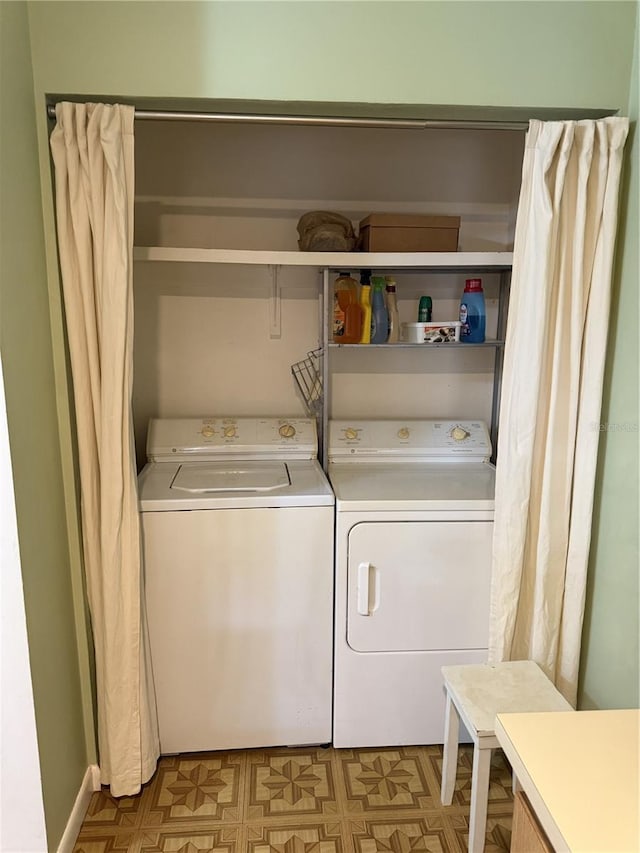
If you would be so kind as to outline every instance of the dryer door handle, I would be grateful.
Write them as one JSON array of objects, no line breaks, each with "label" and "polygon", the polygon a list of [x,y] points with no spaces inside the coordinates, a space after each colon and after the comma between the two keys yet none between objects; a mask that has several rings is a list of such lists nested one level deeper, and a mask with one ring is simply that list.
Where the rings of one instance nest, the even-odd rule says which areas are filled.
[{"label": "dryer door handle", "polygon": [[363,562],[358,565],[357,580],[357,611],[359,615],[367,616],[371,615],[369,608],[369,586],[371,570],[371,562]]}]

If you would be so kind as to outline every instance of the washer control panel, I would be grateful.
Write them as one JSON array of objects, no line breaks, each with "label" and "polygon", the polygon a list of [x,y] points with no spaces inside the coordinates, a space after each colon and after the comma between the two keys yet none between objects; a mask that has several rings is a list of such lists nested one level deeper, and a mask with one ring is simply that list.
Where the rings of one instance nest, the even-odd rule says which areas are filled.
[{"label": "washer control panel", "polygon": [[329,425],[329,459],[344,461],[351,457],[391,457],[424,458],[467,456],[489,458],[491,454],[491,444],[487,427],[484,422],[476,420],[449,421],[408,419],[404,421],[392,420],[330,420]]},{"label": "washer control panel", "polygon": [[312,459],[317,457],[317,433],[315,420],[297,417],[285,418],[273,418],[217,417],[213,416],[196,419],[162,418],[150,420],[147,438],[147,458],[151,461],[163,461],[190,458],[206,459],[227,458],[258,459],[274,457]]}]

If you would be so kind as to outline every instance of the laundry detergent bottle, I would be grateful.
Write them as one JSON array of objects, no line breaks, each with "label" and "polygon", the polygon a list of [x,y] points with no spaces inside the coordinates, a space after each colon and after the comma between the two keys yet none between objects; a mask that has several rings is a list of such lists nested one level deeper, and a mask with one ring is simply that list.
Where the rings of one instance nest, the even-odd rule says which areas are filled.
[{"label": "laundry detergent bottle", "polygon": [[380,277],[372,277],[372,284],[373,289],[372,298],[371,344],[381,344],[386,343],[389,329],[389,321],[387,308],[385,302],[385,290],[386,282],[384,278]]},{"label": "laundry detergent bottle", "polygon": [[350,277],[349,272],[341,272],[334,284],[333,338],[335,343],[350,344],[359,343],[362,329],[362,309],[359,303],[359,286],[357,281]]},{"label": "laundry detergent bottle", "polygon": [[460,304],[459,319],[461,323],[460,334],[460,341],[467,343],[481,343],[485,341],[486,316],[484,296],[481,278],[466,279],[465,287]]},{"label": "laundry detergent bottle", "polygon": [[388,313],[388,334],[387,343],[397,343],[399,340],[399,317],[396,293],[396,281],[392,278],[386,275],[386,301]]},{"label": "laundry detergent bottle", "polygon": [[360,276],[360,305],[362,309],[362,328],[360,340],[360,344],[369,344],[371,339],[371,317],[372,313],[371,300],[371,270],[362,270]]}]

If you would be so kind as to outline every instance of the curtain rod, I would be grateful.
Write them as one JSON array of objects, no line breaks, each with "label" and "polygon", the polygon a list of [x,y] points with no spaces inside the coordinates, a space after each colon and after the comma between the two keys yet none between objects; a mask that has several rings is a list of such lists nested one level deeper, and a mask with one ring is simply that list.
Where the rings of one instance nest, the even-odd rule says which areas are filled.
[{"label": "curtain rod", "polygon": [[[529,122],[520,122],[434,119],[432,120],[386,119],[309,116],[274,115],[219,113],[178,111],[150,110],[135,109],[134,118],[140,120],[186,121],[272,124],[342,126],[347,127],[390,127],[402,129],[486,129],[527,131]],[[49,118],[56,119],[55,106],[48,105],[47,114]]]}]

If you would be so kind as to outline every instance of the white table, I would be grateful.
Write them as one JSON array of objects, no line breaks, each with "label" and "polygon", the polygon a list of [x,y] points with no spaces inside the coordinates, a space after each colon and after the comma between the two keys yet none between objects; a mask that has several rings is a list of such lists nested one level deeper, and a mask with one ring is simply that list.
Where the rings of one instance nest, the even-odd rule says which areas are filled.
[{"label": "white table", "polygon": [[581,711],[570,714],[544,713],[498,713],[495,725],[495,735],[552,846],[557,852],[590,853],[630,853],[640,850],[640,794],[639,779],[640,753],[640,710],[606,710],[602,711]]}]

